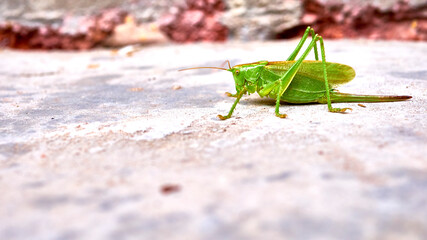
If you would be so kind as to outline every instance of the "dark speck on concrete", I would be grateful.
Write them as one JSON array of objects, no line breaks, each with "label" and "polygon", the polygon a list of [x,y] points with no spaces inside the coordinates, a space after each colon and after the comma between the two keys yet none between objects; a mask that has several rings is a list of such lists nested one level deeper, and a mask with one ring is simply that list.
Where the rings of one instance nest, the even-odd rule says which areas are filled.
[{"label": "dark speck on concrete", "polygon": [[161,193],[165,194],[166,195],[179,192],[180,190],[181,192],[181,186],[177,184],[165,184],[163,185],[162,185],[160,189]]}]

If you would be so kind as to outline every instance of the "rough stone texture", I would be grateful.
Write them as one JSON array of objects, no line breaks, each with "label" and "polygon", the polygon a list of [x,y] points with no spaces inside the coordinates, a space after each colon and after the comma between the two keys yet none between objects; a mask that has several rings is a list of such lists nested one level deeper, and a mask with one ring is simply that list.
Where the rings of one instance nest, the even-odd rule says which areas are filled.
[{"label": "rough stone texture", "polygon": [[229,72],[205,70],[177,72],[180,68],[199,66],[218,66],[226,59],[236,64],[265,59],[284,60],[298,42],[204,44],[145,48],[130,57],[114,55],[107,51],[77,53],[1,51],[0,78],[0,239],[302,239],[427,239],[427,211],[427,104],[426,43],[349,41],[326,41],[327,60],[353,65],[357,73],[356,80],[339,88],[342,92],[410,95],[414,98],[406,102],[366,104],[366,109],[354,103],[333,104],[337,107],[353,107],[353,112],[346,114],[328,113],[325,105],[282,105],[281,110],[289,115],[286,120],[274,117],[274,101],[253,95],[243,98],[232,119],[219,121],[215,115],[226,113],[234,100],[223,95],[225,91],[233,91],[233,81]]},{"label": "rough stone texture", "polygon": [[[139,1],[130,0],[110,1],[99,0],[95,1],[72,1],[68,0],[50,1],[24,1],[6,0],[0,2],[0,47],[22,48],[63,49],[85,49],[98,46],[106,40],[111,46],[111,39],[105,40],[113,33],[114,28],[123,22],[124,16],[127,12],[140,23],[147,24],[157,20],[162,16],[173,10],[173,6],[184,2],[180,0],[168,1],[147,1],[143,0]],[[121,43],[135,42],[134,39],[138,37],[140,43],[144,43],[159,39],[157,31],[146,30],[146,25],[134,27],[136,34],[128,34],[130,39],[123,39],[124,37],[115,37]],[[142,31],[143,37],[140,36]],[[107,29],[105,25],[109,25]],[[15,43],[19,40],[19,44]],[[117,45],[117,42],[112,45]]]},{"label": "rough stone texture", "polygon": [[357,38],[386,39],[413,40],[427,40],[427,2],[423,0],[383,1],[373,1],[361,0],[357,1],[333,0],[304,0],[304,13],[298,26],[292,29],[287,29],[282,33],[278,35],[282,37],[298,36],[304,31],[307,25],[315,26],[317,32],[327,38]]},{"label": "rough stone texture", "polygon": [[92,48],[97,46],[110,36],[118,25],[124,22],[126,12],[118,9],[109,9],[97,14],[93,16],[78,18],[71,17],[65,19],[65,23],[58,28],[47,25],[38,27],[21,25],[18,23],[10,23],[0,24],[0,47],[6,47],[22,49],[53,49],[80,50]]},{"label": "rough stone texture", "polygon": [[298,0],[276,0],[272,1],[262,0],[232,0],[226,1],[228,11],[223,15],[222,22],[230,29],[230,33],[233,39],[234,38],[245,40],[266,39],[273,39],[279,33],[296,26],[299,24],[302,11],[302,2]]},{"label": "rough stone texture", "polygon": [[[120,40],[111,45],[117,45],[130,43],[163,42],[164,38],[156,31],[146,31],[146,26],[161,26],[161,30],[173,41],[181,42],[202,41],[224,41],[229,33],[232,39],[249,40],[260,40],[280,38],[292,38],[300,35],[308,25],[313,26],[319,34],[327,38],[360,38],[414,40],[427,40],[427,2],[423,0],[359,0],[355,1],[341,0],[276,0],[272,1],[262,0],[232,0],[228,1],[216,0],[123,0],[116,1],[108,0],[82,1],[60,0],[38,1],[6,0],[0,2],[0,42],[1,46],[17,47],[13,45],[4,45],[4,36],[18,38],[28,47],[46,45],[50,46],[59,41],[55,48],[76,49],[98,46],[99,40],[92,38],[93,32],[89,31],[87,22],[94,21],[99,12],[111,8],[119,9],[135,19],[137,24],[129,28],[137,34],[127,34],[131,31],[119,31],[123,36],[108,38]],[[33,34],[41,44],[31,44],[35,41],[28,35],[28,31]],[[225,6],[225,14],[221,17]],[[111,34],[116,31],[107,31]]]},{"label": "rough stone texture", "polygon": [[140,22],[152,22],[158,20],[167,12],[176,10],[176,6],[184,5],[186,0],[95,0],[91,1],[79,0],[35,0],[31,1],[21,0],[4,0],[0,2],[0,21],[5,21],[12,20],[27,25],[54,24],[61,24],[65,16],[73,15],[78,16],[86,16],[95,14],[100,11],[110,8],[115,8],[119,7],[135,16]]},{"label": "rough stone texture", "polygon": [[1,20],[12,20],[28,24],[46,23],[50,24],[55,23],[61,23],[65,15],[72,14],[82,16],[87,15],[91,15],[95,12],[108,8],[116,7],[125,3],[131,2],[128,0],[122,0],[118,1],[114,0],[97,0],[93,1],[71,0],[37,0],[33,1],[17,0],[5,0],[0,2],[0,8],[1,12],[0,17]]},{"label": "rough stone texture", "polygon": [[327,38],[341,38],[345,37],[352,38],[390,39],[413,40],[427,40],[427,3],[423,0],[380,0],[376,1],[366,0],[349,1],[345,0],[309,0],[297,1],[293,0],[281,1],[272,1],[232,0],[227,2],[228,8],[222,22],[229,28],[233,38],[244,39],[264,39],[299,37],[308,25],[314,26],[318,33]]},{"label": "rough stone texture", "polygon": [[162,31],[172,40],[179,42],[212,41],[225,41],[228,36],[228,29],[218,21],[225,9],[225,5],[222,0],[187,0],[185,5],[178,8],[175,12],[163,17],[159,24]]}]

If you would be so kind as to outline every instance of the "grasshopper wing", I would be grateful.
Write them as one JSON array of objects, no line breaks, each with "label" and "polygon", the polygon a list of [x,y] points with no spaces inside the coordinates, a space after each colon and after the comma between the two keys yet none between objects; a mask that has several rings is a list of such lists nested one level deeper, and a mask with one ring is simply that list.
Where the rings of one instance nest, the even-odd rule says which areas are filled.
[{"label": "grasshopper wing", "polygon": [[[304,61],[287,89],[281,97],[281,100],[291,103],[303,103],[318,102],[318,99],[325,95],[324,72],[323,63],[320,61]],[[263,68],[264,70],[261,75],[263,86],[259,93],[261,97],[269,95],[268,96],[275,99],[278,93],[278,79],[286,73],[295,62],[296,61],[284,61],[280,62],[271,62]],[[330,88],[336,85],[347,83],[355,77],[355,71],[349,66],[341,64],[326,62],[327,77]]]},{"label": "grasshopper wing", "polygon": [[[353,68],[347,65],[337,63],[327,62],[326,61],[327,78],[330,85],[334,86],[346,83],[352,80],[355,76],[355,72]],[[307,78],[324,82],[323,69],[323,63],[320,61],[307,60],[302,63],[300,68],[296,74],[306,78]],[[296,61],[279,61],[277,62],[269,62],[269,64],[265,66],[265,68],[275,74],[280,76],[290,68]]]}]

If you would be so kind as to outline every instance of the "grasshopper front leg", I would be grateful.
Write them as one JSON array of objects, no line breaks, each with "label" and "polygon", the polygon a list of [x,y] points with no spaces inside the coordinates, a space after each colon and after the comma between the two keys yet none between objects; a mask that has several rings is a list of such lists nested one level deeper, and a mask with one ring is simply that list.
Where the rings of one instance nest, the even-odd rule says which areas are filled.
[{"label": "grasshopper front leg", "polygon": [[247,91],[245,87],[240,91],[241,92],[236,93],[237,98],[233,104],[229,112],[226,116],[220,115],[218,115],[218,118],[222,119],[220,120],[225,120],[231,117],[232,114],[237,104],[240,100],[241,98],[246,92]]},{"label": "grasshopper front leg", "polygon": [[225,92],[225,95],[229,97],[237,97],[238,95],[238,93],[234,94],[233,94],[229,92]]}]

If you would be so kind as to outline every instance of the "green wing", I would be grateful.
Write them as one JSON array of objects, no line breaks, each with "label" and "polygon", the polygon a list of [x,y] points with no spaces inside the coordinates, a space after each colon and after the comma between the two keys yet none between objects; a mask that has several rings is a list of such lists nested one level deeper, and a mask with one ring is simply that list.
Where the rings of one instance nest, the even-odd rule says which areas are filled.
[{"label": "green wing", "polygon": [[[355,72],[353,68],[347,65],[336,63],[326,62],[327,77],[329,84],[333,86],[343,84],[348,82],[355,78]],[[297,75],[307,78],[324,82],[323,71],[323,65],[321,61],[305,60],[301,65],[299,71],[298,69]],[[264,67],[268,70],[275,74],[280,76],[290,68],[296,61],[278,61],[276,62],[270,62]]]}]

